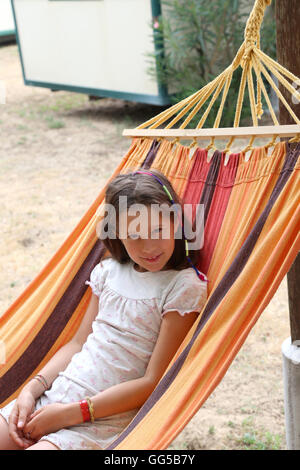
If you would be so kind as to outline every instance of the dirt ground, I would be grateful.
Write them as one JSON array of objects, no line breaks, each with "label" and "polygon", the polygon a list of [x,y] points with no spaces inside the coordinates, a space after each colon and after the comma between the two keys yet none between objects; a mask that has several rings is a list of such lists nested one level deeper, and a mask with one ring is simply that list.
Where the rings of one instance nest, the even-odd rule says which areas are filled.
[{"label": "dirt ground", "polygon": [[[57,250],[84,214],[130,145],[130,141],[121,136],[123,128],[134,127],[159,112],[159,108],[112,99],[105,99],[91,102],[86,95],[61,91],[54,93],[47,89],[24,86],[17,45],[0,46],[0,83],[6,87],[6,104],[0,104],[0,231],[1,235],[0,256],[0,316],[8,308]],[[180,435],[170,444],[170,449],[285,449],[286,444],[285,437],[281,345],[289,335],[287,284],[285,277],[272,300],[248,337],[244,345],[221,383]]]}]

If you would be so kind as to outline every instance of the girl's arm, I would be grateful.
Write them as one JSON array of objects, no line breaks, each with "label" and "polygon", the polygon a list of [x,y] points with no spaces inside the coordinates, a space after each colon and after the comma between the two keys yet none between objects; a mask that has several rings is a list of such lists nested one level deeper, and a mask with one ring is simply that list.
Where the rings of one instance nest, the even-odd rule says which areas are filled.
[{"label": "girl's arm", "polygon": [[[92,323],[98,311],[98,304],[99,300],[97,296],[93,294],[84,317],[78,330],[72,339],[67,344],[60,348],[39,373],[44,376],[49,386],[49,388],[60,372],[64,370],[71,360],[74,354],[80,351],[88,336],[92,330]],[[34,408],[36,399],[45,391],[43,385],[37,380],[30,380],[22,389],[16,401],[9,418],[9,432],[11,436],[18,445],[22,446],[27,445],[22,436],[22,431],[24,431],[26,423]]]},{"label": "girl's arm", "polygon": [[[145,374],[143,377],[116,385],[91,397],[94,408],[94,415],[95,419],[112,415],[141,407],[150,395],[159,381],[189,330],[193,324],[198,314],[195,311],[182,317],[177,311],[173,311],[167,313],[163,318],[159,335]],[[25,429],[26,432],[30,432],[33,437],[38,438],[45,434],[64,428],[76,425],[83,421],[79,402],[67,404],[51,404],[35,412]]]},{"label": "girl's arm", "polygon": [[[90,398],[94,404],[95,419],[141,407],[155,388],[194,322],[198,315],[197,311],[181,316],[177,311],[169,312],[163,317],[157,342],[154,349],[147,368],[144,377],[119,384],[112,387]],[[81,412],[76,414],[82,422]],[[69,408],[74,407],[74,411],[76,405],[71,404]]]},{"label": "girl's arm", "polygon": [[[66,344],[58,350],[55,354],[39,372],[46,380],[50,388],[55,379],[57,378],[58,374],[66,368],[74,355],[81,350],[83,345],[86,341],[88,336],[92,331],[92,324],[98,312],[98,306],[99,298],[95,295],[93,293],[91,299],[84,317],[79,328],[73,338]],[[41,386],[37,380],[31,380],[24,388],[31,391],[36,399],[42,394],[43,390]]]}]

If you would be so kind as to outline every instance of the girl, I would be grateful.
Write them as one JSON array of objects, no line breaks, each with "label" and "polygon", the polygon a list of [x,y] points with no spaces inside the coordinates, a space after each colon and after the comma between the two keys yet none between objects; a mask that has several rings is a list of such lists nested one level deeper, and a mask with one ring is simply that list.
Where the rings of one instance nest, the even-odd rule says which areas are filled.
[{"label": "girl", "polygon": [[[177,210],[181,203],[171,184],[163,174],[155,170],[147,171],[141,170],[117,176],[107,187],[104,207],[113,209],[109,217],[101,219],[100,236],[110,255],[104,259],[92,270],[88,283],[92,290],[91,300],[81,324],[71,341],[61,348],[37,375],[24,386],[18,398],[0,410],[0,449],[61,450],[103,449],[112,443],[129,423],[154,389],[206,301],[207,295],[207,278],[194,267],[198,252],[194,251],[189,255],[183,231],[187,224],[186,217]],[[131,210],[135,203],[142,207],[138,223]],[[168,210],[175,204],[176,212]]]}]

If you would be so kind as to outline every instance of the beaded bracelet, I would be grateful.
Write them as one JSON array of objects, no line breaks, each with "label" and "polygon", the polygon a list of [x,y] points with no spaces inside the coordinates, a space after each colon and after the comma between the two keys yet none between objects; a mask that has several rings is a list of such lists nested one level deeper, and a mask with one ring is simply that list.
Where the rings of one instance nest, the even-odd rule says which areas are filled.
[{"label": "beaded bracelet", "polygon": [[87,401],[90,415],[90,419],[93,424],[94,421],[94,407],[92,402],[90,398],[89,397],[85,397],[86,401]]},{"label": "beaded bracelet", "polygon": [[84,399],[85,400],[81,400],[79,404],[80,404],[81,412],[82,412],[83,422],[90,421],[91,418],[89,409],[88,402]]},{"label": "beaded bracelet", "polygon": [[94,422],[94,409],[93,404],[90,398],[88,397],[87,397],[79,402],[82,414],[83,420],[84,422],[89,421]]},{"label": "beaded bracelet", "polygon": [[38,377],[43,381],[46,388],[47,389],[49,389],[50,388],[47,381],[43,375],[39,374],[38,374],[34,377]]},{"label": "beaded bracelet", "polygon": [[35,376],[34,376],[32,380],[35,379],[39,381],[43,386],[45,390],[45,391],[49,389],[47,382],[44,377],[39,374]]}]

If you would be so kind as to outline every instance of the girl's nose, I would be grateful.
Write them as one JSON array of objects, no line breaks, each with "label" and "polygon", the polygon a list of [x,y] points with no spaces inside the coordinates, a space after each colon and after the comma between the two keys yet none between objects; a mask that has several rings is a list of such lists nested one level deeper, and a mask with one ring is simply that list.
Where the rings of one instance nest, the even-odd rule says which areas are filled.
[{"label": "girl's nose", "polygon": [[148,239],[143,239],[142,241],[141,252],[146,256],[150,257],[157,254],[156,251],[157,251],[155,245],[154,240]]}]

